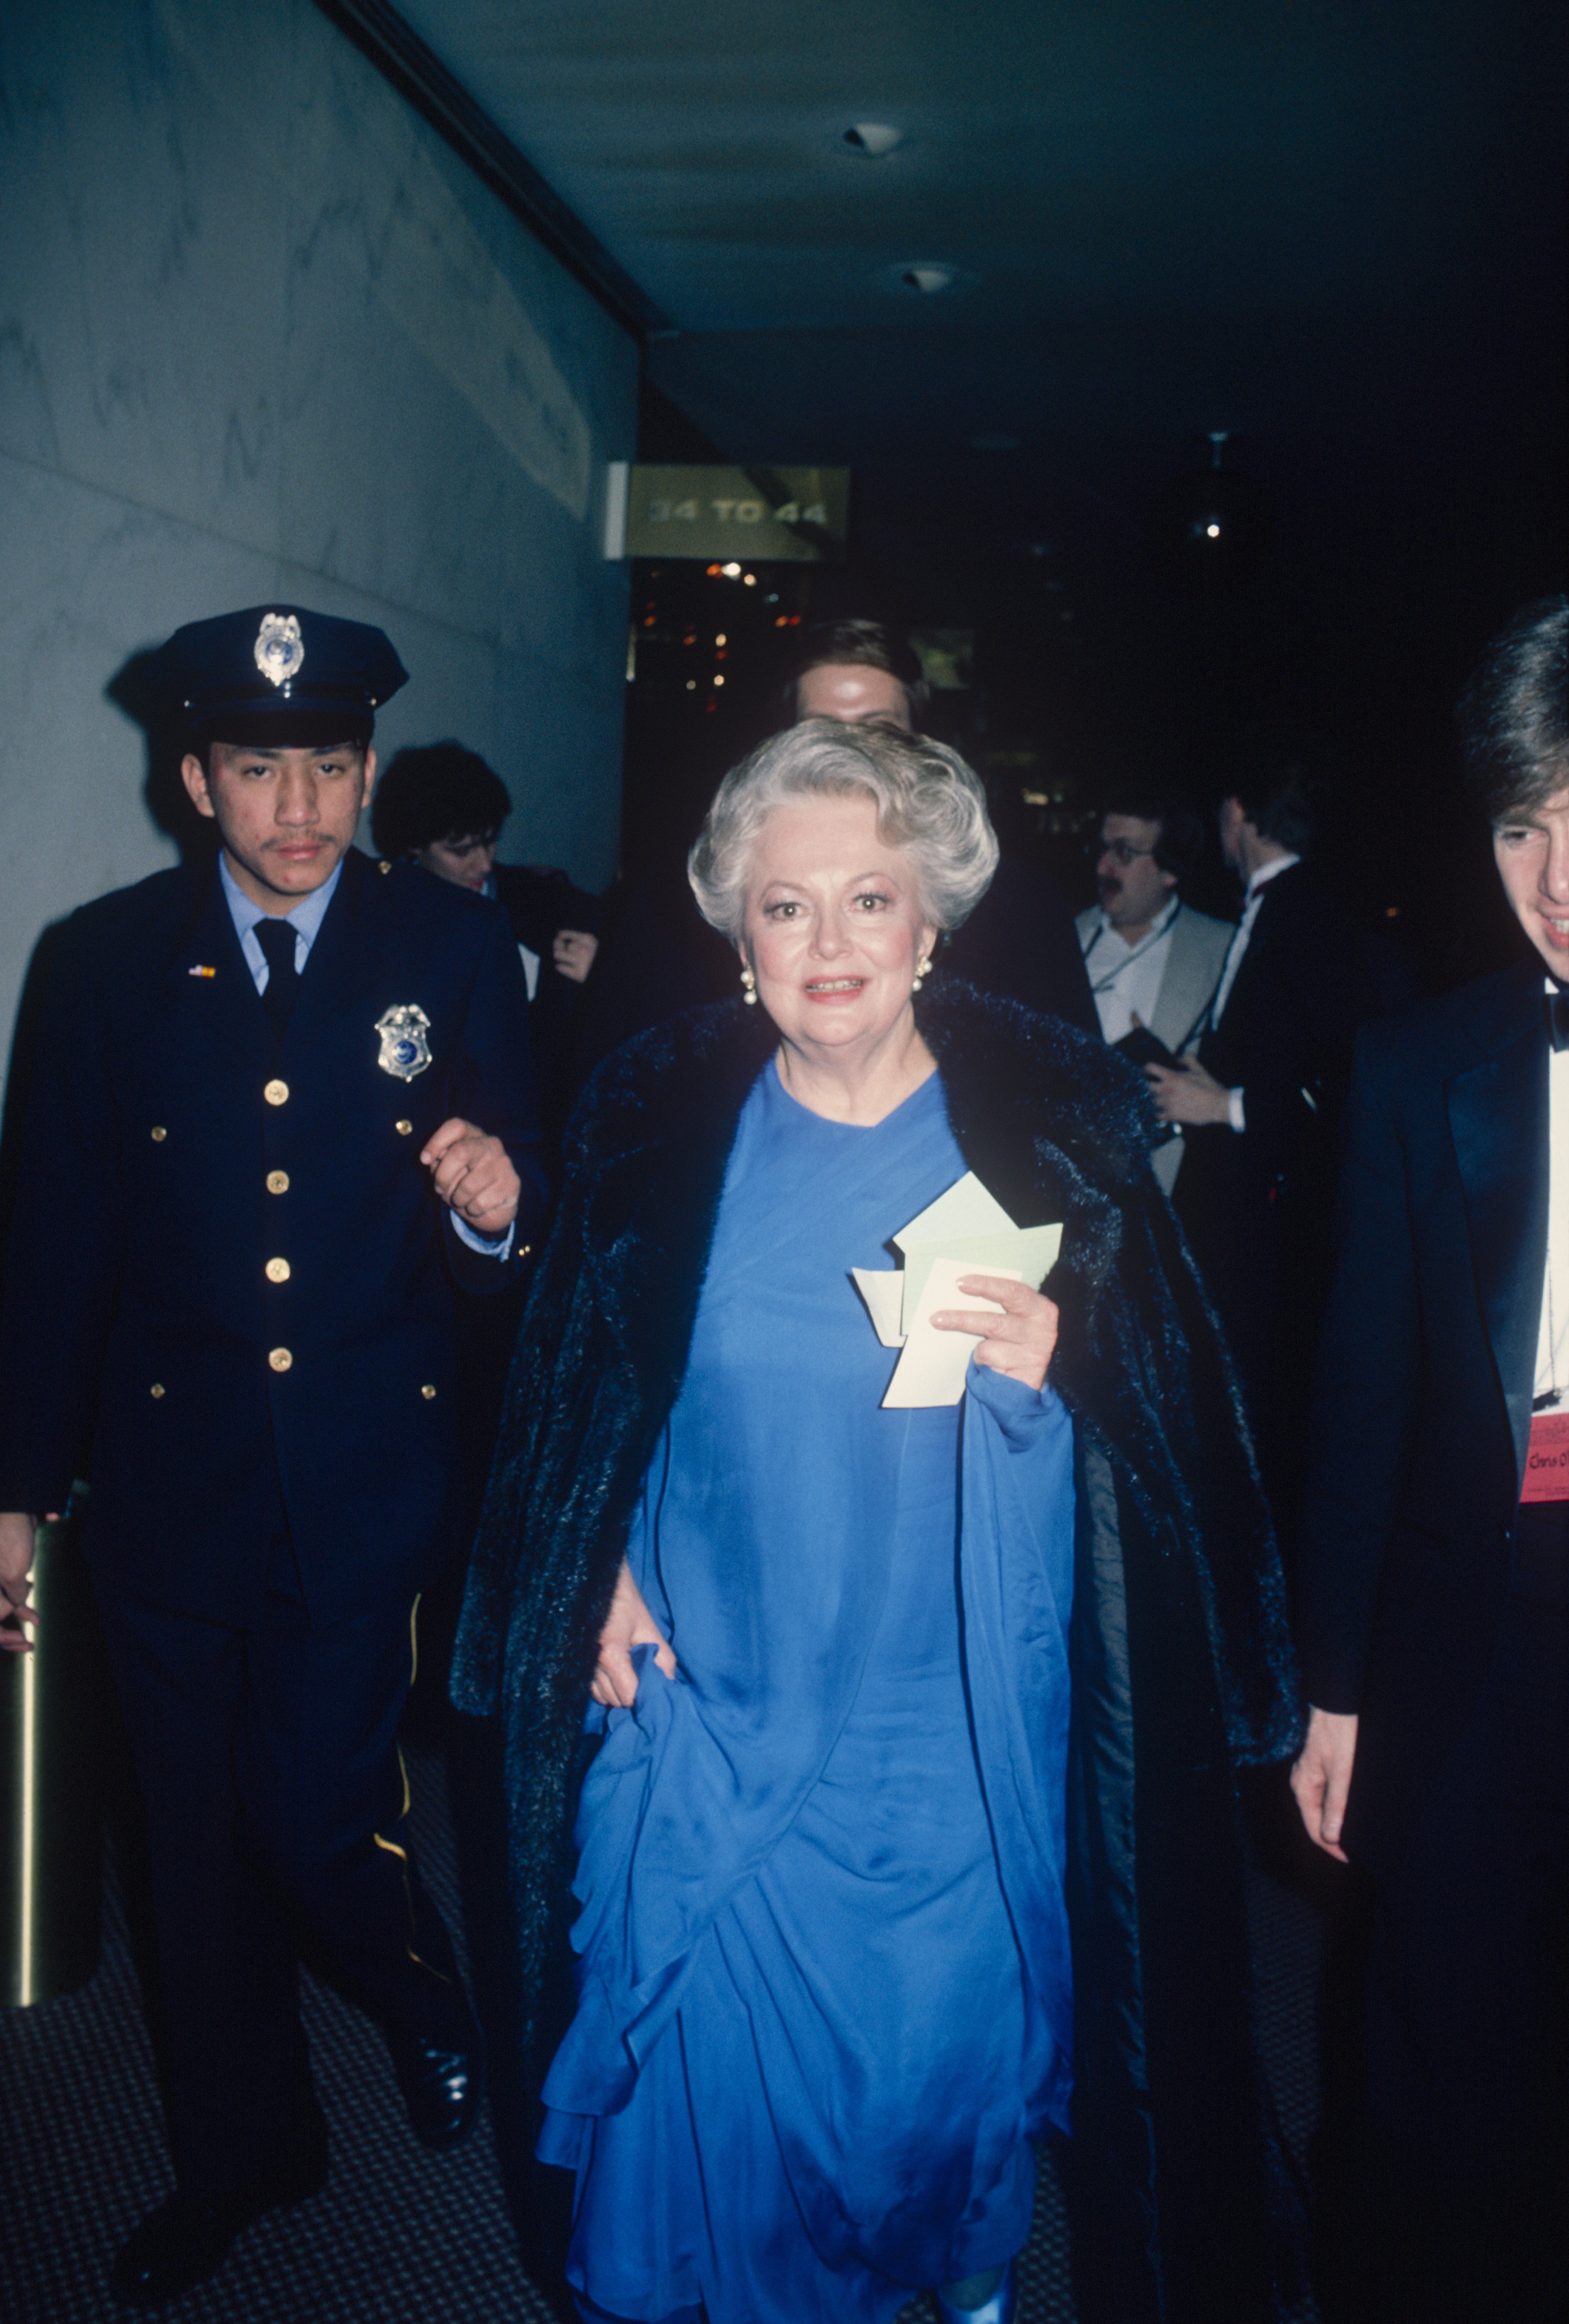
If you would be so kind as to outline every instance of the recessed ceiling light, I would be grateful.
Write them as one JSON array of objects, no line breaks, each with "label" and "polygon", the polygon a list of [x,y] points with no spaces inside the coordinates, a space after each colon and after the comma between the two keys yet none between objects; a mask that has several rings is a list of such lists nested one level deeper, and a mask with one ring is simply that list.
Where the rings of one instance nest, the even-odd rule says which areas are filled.
[{"label": "recessed ceiling light", "polygon": [[853,150],[869,158],[882,158],[891,152],[903,142],[903,132],[889,124],[875,123],[859,123],[844,132],[844,142]]}]

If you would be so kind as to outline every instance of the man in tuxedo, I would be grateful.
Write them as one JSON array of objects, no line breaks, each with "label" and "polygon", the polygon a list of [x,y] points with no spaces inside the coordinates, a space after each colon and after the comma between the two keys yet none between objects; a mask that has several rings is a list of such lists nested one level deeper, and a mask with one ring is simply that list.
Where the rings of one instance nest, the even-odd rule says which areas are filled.
[{"label": "man in tuxedo", "polygon": [[63,930],[36,1048],[0,1332],[0,1640],[26,1652],[35,1518],[63,1507],[90,1443],[85,1544],[144,1803],[176,2191],[132,2235],[113,2273],[122,2300],[155,2308],[211,2275],[247,2222],[322,2186],[328,2146],[296,2006],[297,1918],[384,2026],[416,2135],[449,2145],[470,2128],[480,2089],[477,2042],[448,1936],[414,1866],[396,1731],[410,1683],[417,1598],[454,1549],[462,1509],[453,1284],[497,1288],[513,1275],[545,1201],[521,967],[503,913],[405,864],[373,863],[351,844],[374,780],[373,715],[406,677],[381,631],[283,604],[188,625],[162,650],[165,681],[186,725],[183,782],[220,843],[215,853],[82,907]]},{"label": "man in tuxedo", "polygon": [[1294,748],[1263,744],[1253,752],[1220,810],[1221,852],[1244,886],[1243,906],[1196,1050],[1175,1068],[1150,1063],[1146,1069],[1161,1120],[1183,1131],[1184,1158],[1174,1200],[1239,1363],[1266,1474],[1282,1515],[1296,1494],[1306,1375],[1320,1302],[1335,1149],[1356,1027],[1373,1005],[1363,951],[1342,910],[1316,882],[1305,859],[1314,834],[1310,770]]},{"label": "man in tuxedo", "polygon": [[[1181,900],[1178,885],[1197,862],[1204,833],[1197,815],[1156,786],[1128,783],[1112,794],[1102,817],[1095,872],[1100,903],[1077,916],[1075,927],[1103,1036],[1141,1063],[1154,1040],[1179,1058],[1204,1028],[1234,930],[1232,924],[1198,912]],[[1170,1134],[1153,1156],[1156,1175],[1169,1194],[1176,1182],[1184,1151],[1181,1137]]]},{"label": "man in tuxedo", "polygon": [[1350,2153],[1352,2312],[1387,2324],[1547,2324],[1569,2297],[1569,604],[1529,607],[1491,649],[1463,704],[1466,770],[1474,802],[1491,820],[1496,866],[1531,949],[1511,967],[1367,1028],[1359,1047],[1325,1330],[1317,1367],[1299,1557],[1302,1656],[1312,1720],[1292,1783],[1311,1839],[1372,1877],[1374,1912],[1365,1994],[1366,2091],[1359,2135]]}]

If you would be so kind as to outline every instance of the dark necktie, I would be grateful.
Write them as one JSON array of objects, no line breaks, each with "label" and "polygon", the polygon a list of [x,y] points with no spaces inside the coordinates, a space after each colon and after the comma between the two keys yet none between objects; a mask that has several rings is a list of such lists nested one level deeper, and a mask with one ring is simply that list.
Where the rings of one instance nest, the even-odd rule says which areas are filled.
[{"label": "dark necktie", "polygon": [[1561,988],[1546,998],[1550,1044],[1555,1053],[1569,1048],[1569,992]]},{"label": "dark necktie", "polygon": [[269,979],[262,997],[276,1037],[281,1039],[291,1015],[299,982],[295,965],[296,931],[288,921],[279,918],[263,918],[255,925],[255,936],[268,964]]}]

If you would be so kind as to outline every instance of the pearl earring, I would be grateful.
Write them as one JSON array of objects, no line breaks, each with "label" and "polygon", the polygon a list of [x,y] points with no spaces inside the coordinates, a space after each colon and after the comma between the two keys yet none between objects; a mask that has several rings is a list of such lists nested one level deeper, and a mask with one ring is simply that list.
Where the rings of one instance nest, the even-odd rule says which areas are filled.
[{"label": "pearl earring", "polygon": [[743,988],[743,998],[746,1005],[755,1005],[757,1001],[756,982],[754,973],[750,964],[745,964],[741,973],[741,982]]},{"label": "pearl earring", "polygon": [[918,960],[914,974],[912,991],[918,991],[931,966],[930,955],[925,955]]}]

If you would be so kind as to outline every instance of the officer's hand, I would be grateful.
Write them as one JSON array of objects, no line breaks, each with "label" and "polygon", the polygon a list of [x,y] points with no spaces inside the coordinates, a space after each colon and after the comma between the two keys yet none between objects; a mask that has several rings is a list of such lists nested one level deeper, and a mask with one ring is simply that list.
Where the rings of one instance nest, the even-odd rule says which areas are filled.
[{"label": "officer's hand", "polygon": [[502,1236],[516,1216],[521,1192],[520,1180],[500,1140],[458,1117],[445,1121],[433,1134],[420,1155],[420,1162],[431,1169],[435,1192],[479,1234],[492,1239]]},{"label": "officer's hand", "polygon": [[24,1625],[37,1626],[38,1615],[27,1602],[35,1546],[35,1522],[32,1514],[17,1512],[0,1513],[0,1650],[12,1653],[30,1652],[32,1643],[26,1635]]}]

